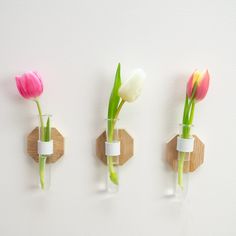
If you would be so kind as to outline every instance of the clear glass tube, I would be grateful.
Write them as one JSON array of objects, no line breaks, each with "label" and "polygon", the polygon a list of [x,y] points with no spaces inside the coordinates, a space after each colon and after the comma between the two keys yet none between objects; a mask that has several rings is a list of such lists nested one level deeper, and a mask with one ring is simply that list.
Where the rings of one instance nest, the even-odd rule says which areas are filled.
[{"label": "clear glass tube", "polygon": [[[50,185],[51,177],[51,164],[49,164],[48,165],[47,160],[50,156],[51,155],[39,155],[39,185],[42,190],[44,190],[49,189]],[[39,140],[43,142],[50,142],[51,140],[51,134],[52,120],[52,116],[47,114],[40,116],[39,117]]]},{"label": "clear glass tube", "polygon": [[[107,155],[107,191],[110,192],[117,192],[119,189],[119,159],[120,155],[116,154],[114,155]],[[106,122],[106,142],[110,144],[119,144],[119,131],[117,127],[118,119],[107,119]]]},{"label": "clear glass tube", "polygon": [[[190,164],[190,160],[191,152],[182,152],[178,151],[177,169],[176,184],[176,189],[175,193],[176,197],[181,198],[185,198],[188,190],[189,178]],[[188,125],[182,124],[180,126],[179,138],[180,137],[183,139],[191,139],[193,138],[192,131],[193,126],[192,125]]]}]

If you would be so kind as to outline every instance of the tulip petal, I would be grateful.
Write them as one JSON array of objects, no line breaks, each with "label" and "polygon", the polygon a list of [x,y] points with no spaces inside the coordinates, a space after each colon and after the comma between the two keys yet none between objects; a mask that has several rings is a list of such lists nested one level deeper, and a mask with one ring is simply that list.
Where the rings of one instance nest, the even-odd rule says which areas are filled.
[{"label": "tulip petal", "polygon": [[25,74],[26,82],[26,88],[30,96],[30,97],[34,98],[35,96],[35,92],[36,90],[34,84],[35,79],[30,72],[29,72]]},{"label": "tulip petal", "polygon": [[43,84],[41,79],[41,75],[40,77],[39,73],[35,72],[31,72],[35,79],[34,80],[34,84],[33,82],[34,88],[34,97],[36,97],[40,96],[43,91]]},{"label": "tulip petal", "polygon": [[135,101],[140,95],[141,94],[144,82],[144,80],[146,77],[145,72],[141,69],[136,69],[129,78],[130,79],[126,80],[124,84],[120,87],[119,91],[119,95],[124,101],[131,102]]},{"label": "tulip petal", "polygon": [[29,98],[29,94],[27,92],[25,84],[25,80],[23,76],[16,76],[16,82],[18,90],[22,97],[26,98],[27,99]]},{"label": "tulip petal", "polygon": [[195,83],[199,84],[201,80],[201,72],[197,70],[195,70],[193,74],[190,77],[187,84],[187,95],[190,99],[192,97],[193,93],[193,91]]},{"label": "tulip petal", "polygon": [[198,86],[195,97],[197,101],[200,101],[205,98],[206,95],[208,91],[210,78],[208,70],[204,73],[204,74]]},{"label": "tulip petal", "polygon": [[187,96],[190,98],[192,96],[193,84],[194,72],[190,77],[187,84]]},{"label": "tulip petal", "polygon": [[37,72],[33,72],[32,71],[24,73],[22,76],[17,76],[15,77],[16,81],[16,84],[20,94],[21,94],[21,96],[27,99],[33,98],[31,99],[33,99],[39,96],[40,96],[43,91],[43,84],[40,76]]}]

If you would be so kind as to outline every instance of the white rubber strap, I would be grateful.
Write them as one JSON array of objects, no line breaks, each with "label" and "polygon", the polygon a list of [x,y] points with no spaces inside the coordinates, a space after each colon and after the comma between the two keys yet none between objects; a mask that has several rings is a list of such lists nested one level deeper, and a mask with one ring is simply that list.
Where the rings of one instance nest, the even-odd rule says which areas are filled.
[{"label": "white rubber strap", "polygon": [[177,137],[177,151],[184,152],[193,152],[194,148],[194,138],[190,138],[186,139],[179,137]]},{"label": "white rubber strap", "polygon": [[105,142],[105,155],[108,156],[119,156],[120,154],[120,142],[118,141],[114,141],[116,142],[108,143],[110,142]]},{"label": "white rubber strap", "polygon": [[45,142],[38,140],[38,154],[41,155],[49,155],[53,154],[53,140],[46,142]]}]

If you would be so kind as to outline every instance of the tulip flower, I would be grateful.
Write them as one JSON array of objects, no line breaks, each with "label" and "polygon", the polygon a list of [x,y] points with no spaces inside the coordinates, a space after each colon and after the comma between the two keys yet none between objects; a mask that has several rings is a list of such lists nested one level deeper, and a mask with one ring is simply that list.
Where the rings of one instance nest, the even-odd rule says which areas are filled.
[{"label": "tulip flower", "polygon": [[43,90],[43,84],[41,78],[41,76],[36,72],[31,71],[26,73],[25,73],[21,76],[16,76],[16,84],[20,94],[23,97],[26,99],[34,99],[38,97],[42,94]]},{"label": "tulip flower", "polygon": [[119,91],[119,95],[124,101],[131,102],[135,101],[140,95],[141,94],[144,82],[144,79],[147,77],[142,69],[138,69],[136,70],[135,70],[127,81],[120,87]]},{"label": "tulip flower", "polygon": [[210,79],[208,71],[207,71],[203,73],[199,72],[200,71],[195,71],[191,76],[188,82],[187,87],[187,94],[189,98],[191,98],[193,94],[194,86],[196,83],[196,91],[194,95],[194,97],[197,101],[201,101],[206,96],[209,86],[209,81]]},{"label": "tulip flower", "polygon": [[[182,138],[186,139],[190,137],[190,126],[192,125],[194,116],[196,102],[200,101],[204,99],[208,91],[210,78],[208,71],[207,69],[204,73],[197,71],[194,72],[189,79],[187,85],[186,93],[186,97],[183,115],[183,119],[182,124],[183,122]],[[184,163],[185,153],[180,153],[180,158],[178,161],[178,182],[179,186],[183,187],[183,169]]]},{"label": "tulip flower", "polygon": [[[145,78],[146,76],[143,70],[142,69],[138,69],[134,70],[134,71],[124,84],[123,85],[121,81],[120,68],[120,64],[118,64],[115,79],[114,84],[110,98],[109,102],[108,113],[108,141],[111,142],[113,141],[113,135],[115,127],[116,120],[117,120],[122,107],[125,103],[126,102],[133,102],[140,96]],[[112,160],[112,157],[108,157],[108,164],[110,176],[110,180],[115,184],[118,185],[118,177],[116,172],[115,171]]]},{"label": "tulip flower", "polygon": [[[29,71],[20,76],[15,77],[17,88],[20,94],[23,98],[31,100],[35,102],[37,106],[38,111],[40,120],[41,138],[40,136],[41,141],[50,141],[46,139],[48,139],[48,135],[47,135],[50,131],[50,121],[48,117],[47,124],[45,127],[43,120],[42,112],[39,100],[39,96],[42,94],[43,90],[43,84],[41,78],[41,77],[38,73],[33,71]],[[39,156],[39,167],[40,181],[42,189],[44,189],[44,185],[45,185],[44,181],[45,171],[46,156]]]}]

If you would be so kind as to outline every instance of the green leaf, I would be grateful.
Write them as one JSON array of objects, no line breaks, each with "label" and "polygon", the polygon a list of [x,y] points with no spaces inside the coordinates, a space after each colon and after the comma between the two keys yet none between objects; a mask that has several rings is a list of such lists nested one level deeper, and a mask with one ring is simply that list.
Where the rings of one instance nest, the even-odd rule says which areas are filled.
[{"label": "green leaf", "polygon": [[45,137],[45,141],[47,141],[45,142],[50,141],[51,138],[49,137],[51,136],[50,133],[50,128],[51,130],[50,125],[50,117],[48,117],[47,122],[45,129],[45,135],[44,133]]},{"label": "green leaf", "polygon": [[118,94],[119,89],[121,85],[120,67],[120,62],[117,67],[115,78],[115,79],[112,91],[110,97],[108,109],[108,119],[113,119],[115,116],[116,111],[119,104],[120,98]]},{"label": "green leaf", "polygon": [[114,184],[118,185],[119,183],[119,181],[118,176],[116,172],[111,172],[110,175],[110,179]]}]

